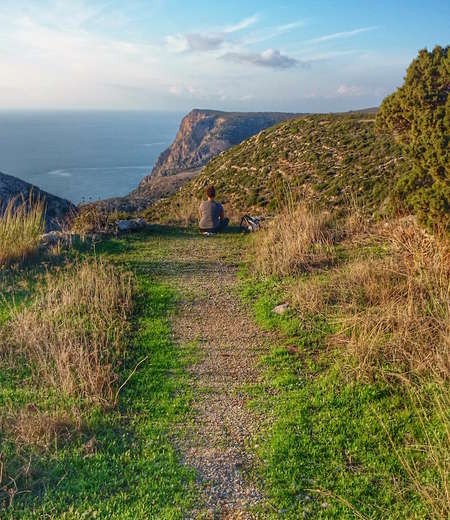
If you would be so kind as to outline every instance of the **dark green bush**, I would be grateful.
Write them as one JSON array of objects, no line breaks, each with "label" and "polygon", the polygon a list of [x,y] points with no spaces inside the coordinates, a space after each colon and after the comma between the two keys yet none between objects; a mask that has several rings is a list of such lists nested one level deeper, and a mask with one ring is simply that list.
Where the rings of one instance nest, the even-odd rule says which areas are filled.
[{"label": "dark green bush", "polygon": [[449,144],[450,122],[450,100],[448,96],[450,89],[450,48],[437,46],[433,51],[421,50],[409,67],[403,85],[395,92],[384,100],[377,116],[377,130],[391,132],[401,145],[403,153],[410,159],[412,167],[399,176],[396,186],[397,199],[409,210],[415,213],[421,221],[429,227],[438,226],[450,229],[450,159]]}]

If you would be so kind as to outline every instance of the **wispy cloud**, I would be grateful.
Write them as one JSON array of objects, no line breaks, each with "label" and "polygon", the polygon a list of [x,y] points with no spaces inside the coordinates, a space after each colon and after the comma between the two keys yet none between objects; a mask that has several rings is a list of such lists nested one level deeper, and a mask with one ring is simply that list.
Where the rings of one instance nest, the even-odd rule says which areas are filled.
[{"label": "wispy cloud", "polygon": [[305,26],[306,22],[302,20],[298,20],[298,21],[266,28],[253,33],[248,36],[244,39],[244,44],[249,45],[264,42],[290,32],[294,30]]},{"label": "wispy cloud", "polygon": [[268,49],[260,53],[232,52],[227,53],[220,58],[222,59],[239,63],[250,64],[262,67],[277,69],[286,69],[294,67],[298,65],[303,65],[303,63],[296,59],[283,54],[278,50]]},{"label": "wispy cloud", "polygon": [[308,40],[307,43],[318,43],[338,39],[344,38],[348,38],[359,34],[371,31],[378,29],[378,26],[373,26],[369,27],[358,28],[353,30],[333,33]]},{"label": "wispy cloud", "polygon": [[338,87],[337,92],[337,94],[341,96],[358,96],[363,94],[363,88],[359,85],[350,85],[342,84]]},{"label": "wispy cloud", "polygon": [[252,16],[244,19],[240,21],[235,24],[228,26],[223,29],[223,33],[227,33],[225,34],[237,32],[247,28],[255,24],[259,21],[259,15],[254,15]]}]

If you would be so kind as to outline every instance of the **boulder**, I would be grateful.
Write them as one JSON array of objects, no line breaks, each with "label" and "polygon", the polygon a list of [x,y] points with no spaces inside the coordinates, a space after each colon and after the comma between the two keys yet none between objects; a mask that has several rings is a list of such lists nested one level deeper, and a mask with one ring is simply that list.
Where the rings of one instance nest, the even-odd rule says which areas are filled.
[{"label": "boulder", "polygon": [[144,219],[140,218],[135,218],[137,219],[119,220],[116,222],[117,227],[117,231],[123,233],[138,231],[147,228],[147,223]]}]

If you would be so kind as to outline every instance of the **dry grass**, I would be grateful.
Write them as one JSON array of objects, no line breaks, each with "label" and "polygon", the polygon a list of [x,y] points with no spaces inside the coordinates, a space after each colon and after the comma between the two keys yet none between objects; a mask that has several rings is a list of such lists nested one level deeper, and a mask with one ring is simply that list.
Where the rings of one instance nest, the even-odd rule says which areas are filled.
[{"label": "dry grass", "polygon": [[335,338],[343,347],[343,351],[356,363],[356,374],[361,377],[371,377],[381,374],[386,377],[409,378],[425,374],[444,379],[450,378],[450,246],[447,239],[428,235],[414,221],[406,219],[381,226],[372,232],[371,242],[375,244],[386,243],[389,253],[382,257],[374,255],[345,263],[327,272],[325,277],[300,280],[292,285],[290,298],[301,314],[326,314],[335,318],[340,324],[341,333]]},{"label": "dry grass", "polygon": [[132,288],[132,279],[130,274],[119,272],[111,266],[98,261],[82,262],[56,275],[48,275],[38,290],[36,299],[31,306],[14,311],[9,326],[9,336],[16,353],[22,353],[32,369],[37,383],[47,385],[66,395],[80,397],[105,404],[113,403],[118,378],[116,369],[124,350],[124,342],[128,327],[127,316],[131,306]]},{"label": "dry grass", "polygon": [[113,213],[109,213],[106,208],[100,206],[95,204],[85,204],[79,208],[77,215],[73,219],[71,226],[71,231],[82,236],[93,234],[109,234],[114,232],[115,216]]},{"label": "dry grass", "polygon": [[332,264],[335,258],[333,244],[336,238],[336,230],[333,225],[331,214],[303,205],[291,209],[287,209],[272,220],[265,229],[256,235],[254,246],[254,267],[256,271],[266,275],[274,275],[283,276],[292,275]]},{"label": "dry grass", "polygon": [[40,244],[41,236],[45,231],[44,220],[45,208],[43,202],[31,199],[28,201],[19,201],[19,199],[11,199],[2,212],[0,219],[0,265],[9,263],[22,261],[36,252]]},{"label": "dry grass", "polygon": [[13,438],[16,445],[20,447],[30,445],[44,449],[58,448],[61,443],[68,442],[76,432],[81,430],[81,412],[76,408],[71,409],[70,412],[57,410],[49,411],[45,411],[39,410],[34,404],[30,404],[19,411],[11,411],[4,416],[1,426],[1,430],[7,433],[9,437]]},{"label": "dry grass", "polygon": [[351,332],[348,352],[358,360],[358,370],[369,375],[373,370],[380,371],[388,376],[394,374],[405,377],[427,374],[445,380],[450,378],[450,245],[445,238],[432,237],[419,228],[413,221],[403,221],[384,229],[384,238],[390,245],[393,254],[378,265],[378,271],[371,270],[370,262],[367,267],[365,279],[374,279],[370,292],[371,297],[362,311],[354,314],[350,320]]}]

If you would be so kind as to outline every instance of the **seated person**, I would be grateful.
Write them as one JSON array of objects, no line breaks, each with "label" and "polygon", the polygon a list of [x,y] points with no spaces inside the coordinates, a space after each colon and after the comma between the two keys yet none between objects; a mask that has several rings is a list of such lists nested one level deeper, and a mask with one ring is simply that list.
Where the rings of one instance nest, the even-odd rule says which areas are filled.
[{"label": "seated person", "polygon": [[202,202],[199,209],[200,218],[199,227],[202,232],[216,233],[224,229],[229,224],[229,219],[224,217],[224,210],[222,205],[214,200],[216,194],[214,186],[211,186],[206,189],[207,200]]}]

